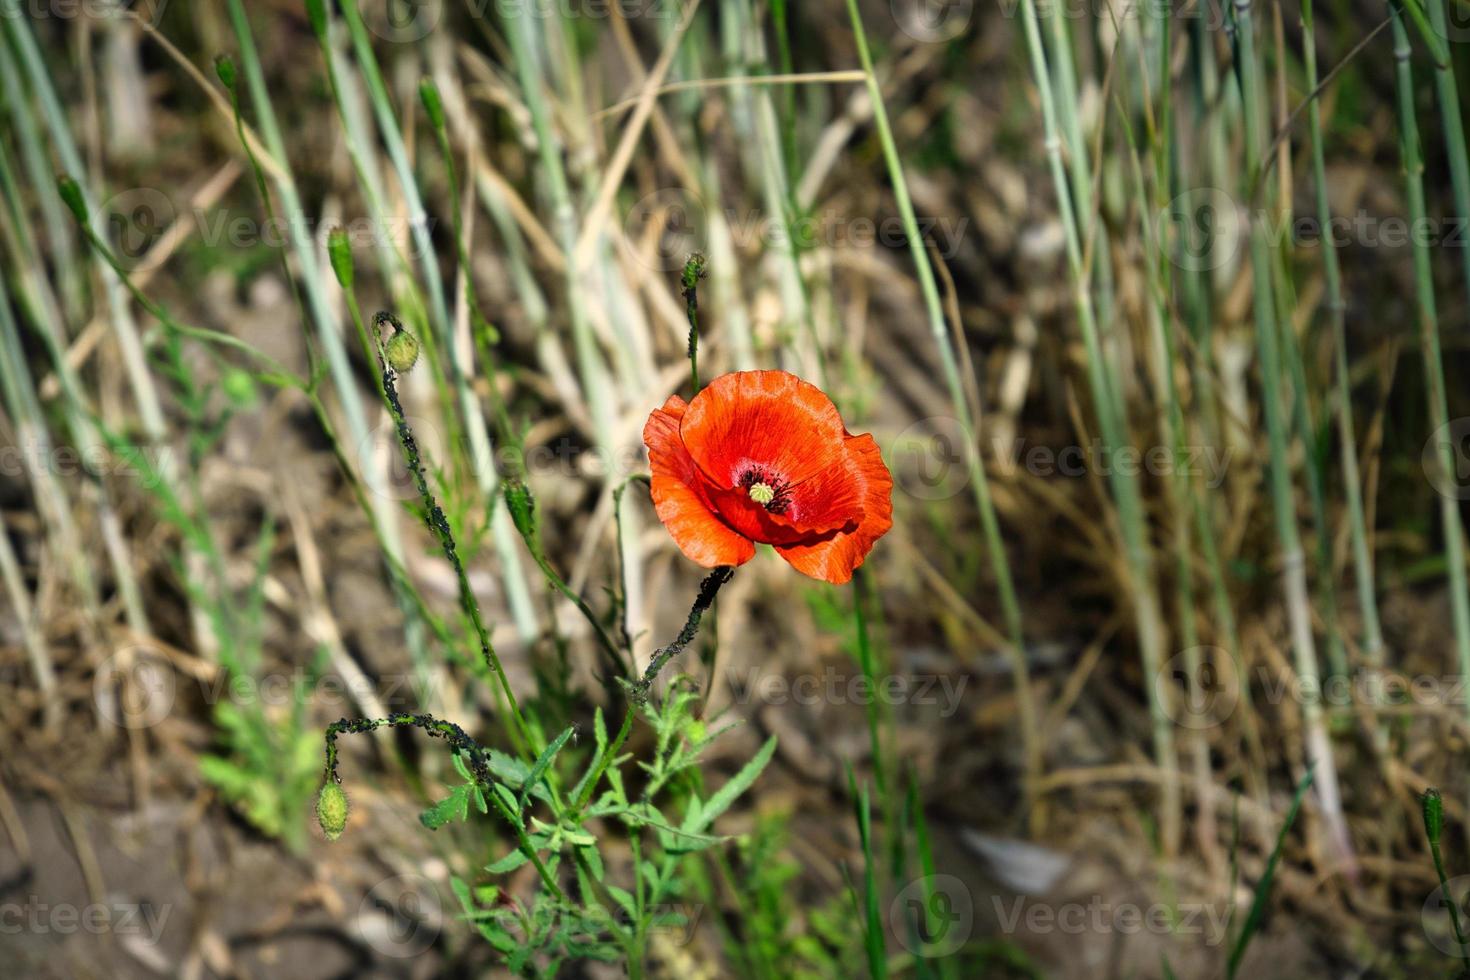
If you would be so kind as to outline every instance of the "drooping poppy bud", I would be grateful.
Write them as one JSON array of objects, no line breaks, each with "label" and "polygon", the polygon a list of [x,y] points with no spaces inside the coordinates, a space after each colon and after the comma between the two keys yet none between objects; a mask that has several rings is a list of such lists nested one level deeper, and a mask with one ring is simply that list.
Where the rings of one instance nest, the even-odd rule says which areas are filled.
[{"label": "drooping poppy bud", "polygon": [[388,363],[399,375],[408,372],[415,364],[419,354],[420,346],[416,338],[405,330],[399,329],[390,337],[385,346],[385,355]]},{"label": "drooping poppy bud", "polygon": [[339,839],[346,827],[349,808],[346,793],[336,781],[328,781],[323,786],[317,801],[317,813],[320,827],[329,841]]}]

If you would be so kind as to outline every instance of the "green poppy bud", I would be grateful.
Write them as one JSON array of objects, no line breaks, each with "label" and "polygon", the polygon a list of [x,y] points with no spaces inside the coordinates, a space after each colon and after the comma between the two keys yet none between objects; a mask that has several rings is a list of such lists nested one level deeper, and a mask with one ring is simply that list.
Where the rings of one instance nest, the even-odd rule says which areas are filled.
[{"label": "green poppy bud", "polygon": [[415,364],[419,354],[420,345],[416,338],[410,333],[404,330],[396,330],[385,345],[386,360],[396,373],[407,373]]},{"label": "green poppy bud", "polygon": [[1443,822],[1441,793],[1435,788],[1428,788],[1423,795],[1422,800],[1423,814],[1426,836],[1431,844],[1437,845],[1441,837]]},{"label": "green poppy bud", "polygon": [[511,479],[504,482],[504,497],[514,524],[520,534],[529,541],[533,539],[536,531],[535,510],[535,501],[528,487],[518,479]]},{"label": "green poppy bud", "polygon": [[349,808],[345,792],[336,781],[328,781],[322,788],[317,801],[317,813],[320,827],[328,840],[337,840],[345,830]]},{"label": "green poppy bud", "polygon": [[696,251],[689,256],[684,266],[681,277],[682,292],[688,293],[696,288],[698,284],[707,274],[707,260],[703,253]]}]

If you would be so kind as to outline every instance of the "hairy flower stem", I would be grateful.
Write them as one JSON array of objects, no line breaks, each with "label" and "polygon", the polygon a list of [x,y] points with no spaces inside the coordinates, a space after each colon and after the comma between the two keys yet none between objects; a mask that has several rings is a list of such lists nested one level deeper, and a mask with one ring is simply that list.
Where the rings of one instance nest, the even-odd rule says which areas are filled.
[{"label": "hairy flower stem", "polygon": [[336,742],[338,735],[370,732],[382,727],[418,727],[431,736],[445,739],[454,751],[466,757],[467,765],[482,793],[514,829],[520,849],[534,865],[547,887],[558,900],[563,900],[565,895],[536,852],[520,821],[515,818],[499,794],[490,771],[488,752],[456,723],[439,719],[427,714],[395,713],[383,718],[340,719],[327,727],[325,734],[325,764],[324,781],[338,785],[341,781],[337,771],[338,756]]},{"label": "hairy flower stem", "polygon": [[[528,730],[497,653],[492,645],[462,563],[458,555],[456,543],[447,519],[428,486],[415,439],[404,415],[396,389],[395,372],[386,361],[381,348],[378,353],[383,385],[388,405],[407,464],[424,507],[424,521],[438,541],[456,576],[460,602],[476,633],[482,656],[496,678],[504,695],[514,722],[513,738],[521,748],[535,744]],[[374,326],[379,335],[385,324],[392,325],[397,332],[402,326],[391,313],[384,311],[375,315]]]},{"label": "hairy flower stem", "polygon": [[704,580],[684,626],[673,642],[655,652],[642,679],[633,686],[632,698],[636,704],[643,704],[647,702],[652,684],[666,663],[684,650],[696,635],[703,616],[712,605],[719,590],[735,574],[732,566],[721,566],[709,574]]},{"label": "hairy flower stem", "polygon": [[691,398],[699,393],[700,387],[698,367],[698,354],[699,332],[697,291],[699,281],[707,275],[706,260],[702,253],[694,252],[687,260],[681,275],[681,290],[686,302],[686,315],[689,325],[687,356],[690,363],[692,389]]},{"label": "hairy flower stem", "polygon": [[627,685],[630,690],[630,704],[618,732],[599,761],[597,767],[585,784],[579,799],[575,801],[575,812],[580,813],[588,804],[599,781],[630,733],[635,712],[638,707],[647,703],[651,686],[664,665],[692,642],[704,615],[713,604],[720,588],[733,577],[734,567],[722,566],[712,571],[702,582],[699,593],[679,634],[671,643],[655,652],[642,679]]}]

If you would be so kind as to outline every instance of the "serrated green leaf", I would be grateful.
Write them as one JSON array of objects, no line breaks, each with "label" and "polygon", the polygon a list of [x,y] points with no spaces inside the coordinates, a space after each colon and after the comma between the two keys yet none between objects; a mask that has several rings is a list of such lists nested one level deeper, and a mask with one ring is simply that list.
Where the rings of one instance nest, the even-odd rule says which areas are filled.
[{"label": "serrated green leaf", "polygon": [[739,772],[716,791],[704,805],[696,810],[692,809],[684,824],[684,830],[697,833],[711,826],[716,819],[728,809],[730,805],[753,784],[770,760],[778,742],[773,734]]},{"label": "serrated green leaf", "polygon": [[557,754],[565,745],[575,732],[575,726],[569,726],[550,743],[537,758],[521,788],[520,796],[517,802],[517,812],[524,812],[529,795],[539,784]]},{"label": "serrated green leaf", "polygon": [[446,798],[440,801],[434,806],[420,814],[420,821],[427,829],[436,830],[454,819],[463,820],[467,818],[469,797],[468,785],[461,785],[454,788]]}]

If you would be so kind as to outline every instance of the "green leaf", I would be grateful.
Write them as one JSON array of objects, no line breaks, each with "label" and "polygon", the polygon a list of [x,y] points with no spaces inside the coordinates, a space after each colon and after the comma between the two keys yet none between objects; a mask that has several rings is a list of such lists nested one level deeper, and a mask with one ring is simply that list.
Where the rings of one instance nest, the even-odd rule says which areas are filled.
[{"label": "green leaf", "polygon": [[522,866],[529,860],[528,856],[522,851],[518,849],[510,852],[500,859],[486,866],[484,870],[492,874],[505,874]]},{"label": "green leaf", "polygon": [[435,830],[453,820],[466,820],[468,811],[469,788],[466,784],[454,788],[446,798],[420,814],[420,821],[428,829]]},{"label": "green leaf", "polygon": [[529,794],[540,782],[558,752],[575,733],[575,726],[570,726],[555,738],[537,758],[526,779],[522,784],[517,806],[517,812],[524,812]]},{"label": "green leaf", "polygon": [[1226,974],[1229,979],[1235,977],[1241,960],[1260,926],[1272,889],[1276,869],[1288,834],[1295,821],[1304,799],[1313,782],[1315,770],[1308,768],[1298,786],[1261,878],[1256,887],[1246,921],[1229,955]]},{"label": "green leaf", "polygon": [[752,785],[769,762],[776,747],[777,741],[774,734],[739,772],[714,793],[702,807],[692,808],[684,823],[684,831],[697,833],[707,828],[732,805],[734,801]]}]

